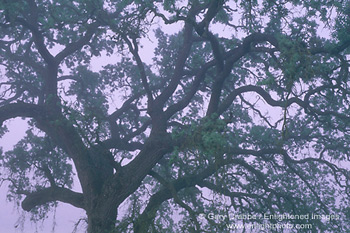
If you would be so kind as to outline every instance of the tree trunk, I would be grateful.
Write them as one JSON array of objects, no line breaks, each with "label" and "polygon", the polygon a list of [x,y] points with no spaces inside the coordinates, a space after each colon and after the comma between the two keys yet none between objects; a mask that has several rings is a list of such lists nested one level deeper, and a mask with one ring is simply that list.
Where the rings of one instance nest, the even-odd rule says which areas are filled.
[{"label": "tree trunk", "polygon": [[104,210],[99,209],[95,211],[88,213],[88,228],[87,232],[90,233],[110,233],[114,232],[115,224],[117,216],[117,208],[115,208],[115,211],[106,215],[106,213],[102,211]]}]

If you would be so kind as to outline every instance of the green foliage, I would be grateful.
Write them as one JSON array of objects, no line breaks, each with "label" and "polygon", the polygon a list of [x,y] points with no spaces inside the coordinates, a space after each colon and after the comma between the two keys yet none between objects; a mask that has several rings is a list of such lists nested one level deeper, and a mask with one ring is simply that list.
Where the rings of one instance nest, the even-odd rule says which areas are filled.
[{"label": "green foliage", "polygon": [[229,129],[224,121],[220,119],[209,119],[204,118],[199,122],[191,122],[191,126],[188,130],[184,131],[183,130],[174,133],[174,140],[180,140],[184,138],[187,138],[186,142],[182,144],[183,148],[179,148],[172,153],[174,153],[172,158],[174,159],[179,156],[178,152],[179,153],[184,150],[196,150],[199,154],[205,158],[213,157],[218,154],[221,154],[223,149],[227,146],[228,138],[227,139]]},{"label": "green foliage", "polygon": [[[229,220],[219,221],[208,217],[208,213],[261,215],[266,214],[349,214],[349,210],[338,203],[350,203],[349,192],[350,174],[347,165],[350,155],[350,97],[349,84],[350,6],[346,1],[256,0],[209,1],[91,0],[56,0],[10,1],[0,1],[0,69],[4,72],[0,85],[0,121],[22,116],[33,118],[25,137],[9,151],[0,151],[1,179],[10,182],[8,197],[19,204],[27,196],[54,185],[69,189],[73,183],[73,165],[76,166],[83,189],[84,202],[89,217],[106,201],[107,209],[120,208],[115,232],[133,232],[141,222],[145,232],[228,232]],[[349,232],[349,218],[343,218],[335,222],[284,220],[290,223],[312,223],[314,232]],[[46,212],[57,205],[54,200],[32,210],[35,215],[44,218]],[[94,60],[103,57],[102,69],[96,71]],[[249,223],[276,223],[272,220],[257,219]],[[0,130],[0,138],[7,130],[3,126]],[[148,48],[148,43],[156,48],[152,51]]]}]

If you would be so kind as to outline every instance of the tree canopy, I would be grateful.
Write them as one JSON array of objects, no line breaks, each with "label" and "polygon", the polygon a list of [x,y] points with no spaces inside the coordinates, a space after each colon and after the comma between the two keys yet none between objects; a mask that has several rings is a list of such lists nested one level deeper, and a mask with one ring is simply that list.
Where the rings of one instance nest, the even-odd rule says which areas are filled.
[{"label": "tree canopy", "polygon": [[[231,232],[233,223],[259,224],[270,232],[283,232],[279,224],[292,224],[291,232],[345,232],[350,230],[349,214],[350,100],[349,52],[350,40],[350,5],[347,1],[303,0],[230,0],[191,0],[187,1],[111,0],[1,0],[0,5],[0,67],[2,74],[0,82],[0,135],[6,134],[7,120],[19,117],[27,119],[29,126],[25,136],[11,150],[0,152],[1,179],[9,182],[9,198],[20,204],[23,209],[41,218],[60,201],[85,210],[88,233],[117,232]],[[79,181],[81,192],[74,191],[72,185],[76,176]],[[94,63],[96,58],[103,59],[104,64],[99,70]]]}]

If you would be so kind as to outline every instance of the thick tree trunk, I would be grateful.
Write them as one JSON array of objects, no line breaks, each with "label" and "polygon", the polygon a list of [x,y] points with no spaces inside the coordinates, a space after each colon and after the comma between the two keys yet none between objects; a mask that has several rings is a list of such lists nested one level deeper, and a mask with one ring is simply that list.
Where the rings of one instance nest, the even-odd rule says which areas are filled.
[{"label": "thick tree trunk", "polygon": [[103,210],[99,209],[95,211],[88,213],[88,228],[87,232],[90,233],[110,233],[114,232],[115,224],[117,216],[117,209],[116,207],[114,212],[109,212],[108,216]]},{"label": "thick tree trunk", "polygon": [[[155,136],[151,132],[151,135],[143,149],[133,161],[127,165],[113,173],[108,163],[99,151],[95,152],[98,156],[94,157],[94,159],[96,170],[101,171],[96,173],[102,178],[97,179],[97,183],[92,184],[90,192],[85,194],[85,204],[88,217],[88,233],[110,233],[114,231],[117,214],[118,206],[134,192],[135,192],[142,182],[144,178],[156,163],[161,159],[163,155],[171,150],[171,142],[168,135],[164,134]],[[106,170],[106,174],[102,172]]]}]

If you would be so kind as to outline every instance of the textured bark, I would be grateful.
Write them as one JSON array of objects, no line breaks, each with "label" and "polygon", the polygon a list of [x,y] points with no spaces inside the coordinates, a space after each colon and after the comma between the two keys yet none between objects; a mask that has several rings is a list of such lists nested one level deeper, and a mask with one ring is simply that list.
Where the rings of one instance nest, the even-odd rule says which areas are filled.
[{"label": "textured bark", "polygon": [[87,232],[90,233],[112,233],[115,226],[115,222],[117,217],[117,207],[115,207],[113,212],[109,212],[108,216],[104,213],[105,210],[100,208],[101,207],[97,207],[94,211],[93,209],[90,213],[87,213],[88,217],[88,227]]}]

